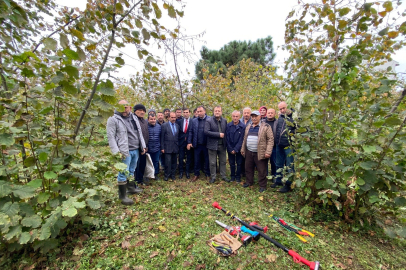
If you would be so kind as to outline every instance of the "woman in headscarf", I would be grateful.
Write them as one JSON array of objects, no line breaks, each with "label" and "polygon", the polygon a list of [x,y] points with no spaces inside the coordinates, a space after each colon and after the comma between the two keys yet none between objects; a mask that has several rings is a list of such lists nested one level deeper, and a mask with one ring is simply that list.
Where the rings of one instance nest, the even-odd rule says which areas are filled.
[{"label": "woman in headscarf", "polygon": [[266,119],[267,109],[265,106],[261,106],[259,109],[260,114],[261,118],[261,120],[264,119]]}]

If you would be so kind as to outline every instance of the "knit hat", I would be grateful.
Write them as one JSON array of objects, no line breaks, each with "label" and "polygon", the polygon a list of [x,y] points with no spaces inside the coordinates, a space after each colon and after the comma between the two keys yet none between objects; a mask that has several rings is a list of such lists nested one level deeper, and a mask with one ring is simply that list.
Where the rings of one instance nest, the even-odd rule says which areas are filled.
[{"label": "knit hat", "polygon": [[150,109],[148,112],[149,115],[151,113],[156,114],[156,111],[154,109]]},{"label": "knit hat", "polygon": [[144,105],[140,104],[136,104],[134,107],[134,112],[138,110],[144,110],[142,111],[146,112],[146,109]]},{"label": "knit hat", "polygon": [[167,108],[166,107],[163,111],[165,114],[165,111],[171,111]]}]

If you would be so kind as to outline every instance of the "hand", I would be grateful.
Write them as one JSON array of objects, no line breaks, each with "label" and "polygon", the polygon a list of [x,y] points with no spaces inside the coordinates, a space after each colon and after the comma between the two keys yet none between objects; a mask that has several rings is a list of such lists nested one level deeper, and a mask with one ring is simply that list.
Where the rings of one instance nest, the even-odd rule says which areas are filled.
[{"label": "hand", "polygon": [[241,151],[241,155],[245,157],[245,152]]},{"label": "hand", "polygon": [[220,133],[220,138],[224,138],[224,133]]},{"label": "hand", "polygon": [[162,153],[164,153],[164,150],[161,150]]},{"label": "hand", "polygon": [[192,144],[188,144],[187,146],[187,150],[191,150],[189,149],[193,147]]},{"label": "hand", "polygon": [[236,152],[234,150],[230,153],[234,155]]},{"label": "hand", "polygon": [[141,152],[141,155],[144,155],[146,152],[147,148],[144,148],[143,152]]},{"label": "hand", "polygon": [[146,153],[148,151],[148,147],[147,146],[144,150]]},{"label": "hand", "polygon": [[265,154],[265,158],[270,158],[271,155],[267,154]]}]

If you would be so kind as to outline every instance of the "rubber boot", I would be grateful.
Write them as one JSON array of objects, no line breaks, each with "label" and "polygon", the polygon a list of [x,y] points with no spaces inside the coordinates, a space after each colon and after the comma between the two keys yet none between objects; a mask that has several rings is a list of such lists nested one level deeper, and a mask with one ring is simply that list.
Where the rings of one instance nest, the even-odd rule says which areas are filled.
[{"label": "rubber boot", "polygon": [[126,185],[128,195],[129,194],[134,194],[141,193],[143,190],[137,187],[134,181],[128,181]]},{"label": "rubber boot", "polygon": [[125,205],[130,205],[134,204],[133,200],[127,197],[127,182],[118,185],[119,195],[119,199],[120,199],[122,204]]}]

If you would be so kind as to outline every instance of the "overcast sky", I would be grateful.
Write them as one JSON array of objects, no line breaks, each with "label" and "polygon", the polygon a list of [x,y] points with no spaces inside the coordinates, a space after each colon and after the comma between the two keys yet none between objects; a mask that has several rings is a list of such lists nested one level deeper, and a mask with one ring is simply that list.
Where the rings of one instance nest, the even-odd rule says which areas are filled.
[{"label": "overcast sky", "polygon": [[[204,43],[195,43],[194,49],[195,53],[194,60],[196,61],[200,58],[199,51],[204,44],[210,49],[219,49],[224,45],[233,40],[249,40],[254,41],[268,36],[272,36],[274,43],[274,49],[276,53],[275,65],[282,65],[288,54],[281,50],[280,46],[284,44],[285,20],[288,14],[297,4],[297,0],[270,1],[258,0],[243,1],[235,0],[191,0],[183,2],[187,5],[184,10],[185,14],[181,21],[181,26],[188,35],[193,35],[205,32],[201,39]],[[127,79],[133,74],[140,70],[137,61],[125,56],[123,57],[128,65],[120,69],[119,76]],[[194,74],[194,63],[189,63],[186,61],[180,61],[180,65],[182,70],[182,79],[192,78]],[[406,50],[404,49],[392,58],[401,64],[397,68],[396,72],[406,72]],[[86,4],[86,0],[56,0],[57,3],[71,7],[78,7],[83,10]],[[134,58],[138,59],[135,47],[127,46],[124,50],[126,54],[132,55]],[[173,70],[170,60],[168,59],[165,69],[169,72]],[[150,50],[162,57],[162,52],[155,50]],[[163,25],[167,25],[164,20]],[[119,53],[115,50],[114,54]],[[166,13],[165,9],[162,13]]]}]

